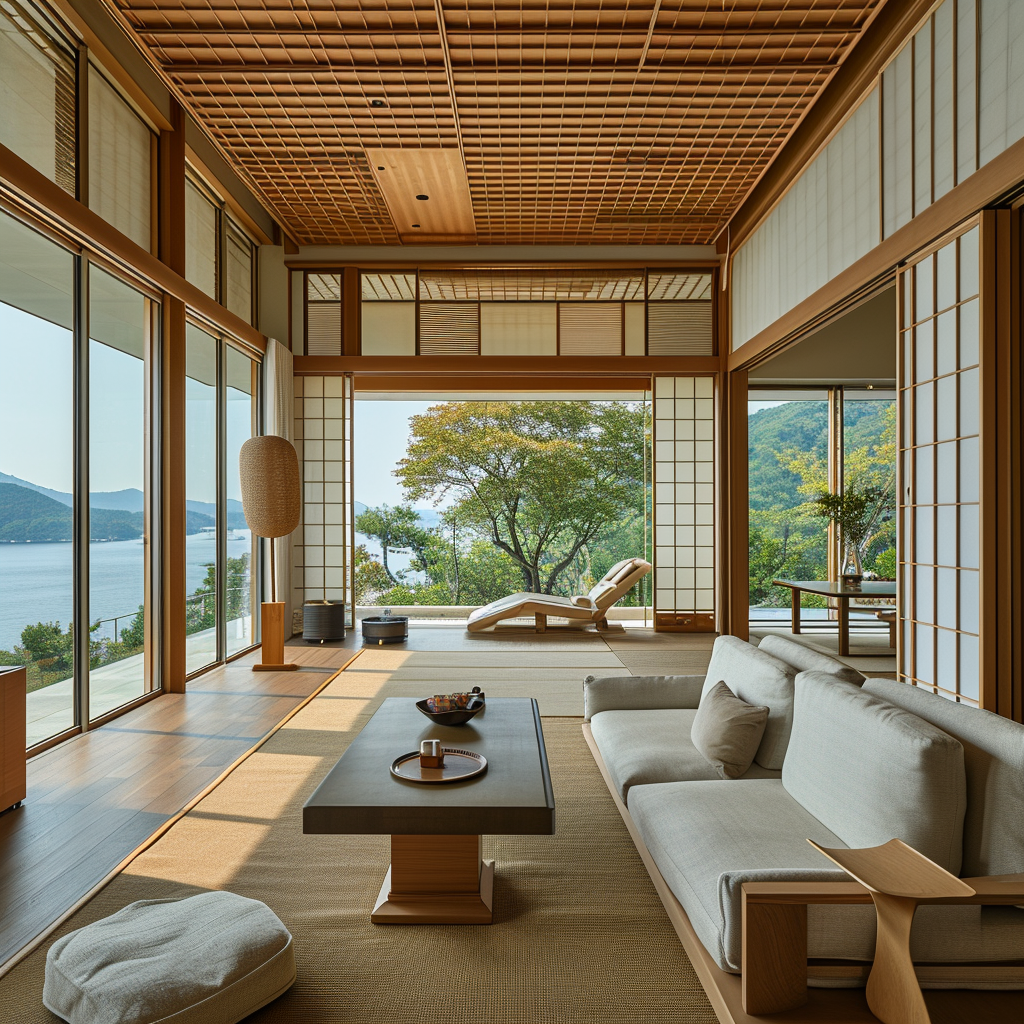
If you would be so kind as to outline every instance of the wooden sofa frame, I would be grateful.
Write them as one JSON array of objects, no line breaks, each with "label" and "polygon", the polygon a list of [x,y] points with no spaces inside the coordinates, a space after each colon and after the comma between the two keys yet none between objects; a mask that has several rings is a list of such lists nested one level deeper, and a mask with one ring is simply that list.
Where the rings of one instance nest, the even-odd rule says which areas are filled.
[{"label": "wooden sofa frame", "polygon": [[[807,905],[871,903],[870,892],[858,883],[747,883],[743,884],[742,973],[738,975],[723,971],[706,950],[648,850],[614,784],[587,722],[582,730],[610,794],[643,861],[670,920],[721,1024],[870,1024],[878,1021],[867,1005],[863,988],[807,988],[807,977],[866,980],[871,964],[852,961],[808,962],[806,915]],[[945,1024],[979,1024],[1024,1019],[1024,991],[931,990],[924,993],[933,1021]],[[1007,892],[1007,881],[1023,884],[1024,875],[964,879],[979,892],[971,902],[991,905],[1022,902]],[[979,983],[1024,983],[1024,965],[972,964],[968,969]],[[938,982],[953,969],[962,978],[966,968],[925,965],[915,968],[920,982]]]}]

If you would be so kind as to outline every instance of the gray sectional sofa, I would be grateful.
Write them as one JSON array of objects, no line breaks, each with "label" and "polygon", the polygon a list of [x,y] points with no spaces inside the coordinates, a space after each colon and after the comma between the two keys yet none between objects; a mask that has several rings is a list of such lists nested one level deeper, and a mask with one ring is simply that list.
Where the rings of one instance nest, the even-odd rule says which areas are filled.
[{"label": "gray sectional sofa", "polygon": [[[589,678],[585,682],[585,732],[659,889],[668,888],[706,952],[720,971],[737,974],[741,967],[741,886],[748,881],[850,881],[805,841],[810,838],[826,847],[871,847],[898,837],[957,875],[972,876],[1024,872],[1024,726],[889,679],[867,679],[838,661],[782,638],[768,637],[758,648],[732,637],[719,637],[706,676]],[[1024,961],[1024,910],[1013,907],[920,907],[911,937],[914,960],[928,964]],[[768,724],[750,770],[739,779],[723,779],[690,743],[690,728],[702,694],[722,679],[745,702],[770,707]],[[808,956],[813,960],[869,962],[874,955],[874,907],[826,905],[808,907]],[[967,968],[963,977],[947,972],[937,987],[1024,988],[1024,972],[982,984]],[[812,986],[862,985],[863,972],[818,967],[808,980]]]}]

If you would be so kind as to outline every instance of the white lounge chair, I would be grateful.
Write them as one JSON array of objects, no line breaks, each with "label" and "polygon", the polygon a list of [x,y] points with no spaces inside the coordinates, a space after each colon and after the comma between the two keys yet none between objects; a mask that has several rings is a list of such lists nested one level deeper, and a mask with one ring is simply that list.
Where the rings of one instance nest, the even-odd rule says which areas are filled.
[{"label": "white lounge chair", "polygon": [[467,629],[474,633],[494,627],[501,620],[533,615],[537,632],[546,630],[548,616],[569,618],[571,627],[582,627],[594,622],[599,630],[609,629],[607,613],[630,589],[652,569],[652,565],[642,558],[631,558],[619,562],[585,595],[560,597],[539,593],[524,592],[511,595],[474,610],[468,618]]}]

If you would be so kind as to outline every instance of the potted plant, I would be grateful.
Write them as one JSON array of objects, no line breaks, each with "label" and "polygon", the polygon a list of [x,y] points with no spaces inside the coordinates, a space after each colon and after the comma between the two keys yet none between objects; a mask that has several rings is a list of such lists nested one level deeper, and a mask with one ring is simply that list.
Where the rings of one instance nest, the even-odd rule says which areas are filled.
[{"label": "potted plant", "polygon": [[839,529],[844,552],[842,575],[851,582],[859,583],[863,578],[862,560],[877,535],[879,527],[891,517],[892,496],[888,488],[873,487],[859,488],[849,487],[840,495],[824,490],[819,491],[810,508],[811,514],[831,520]]}]

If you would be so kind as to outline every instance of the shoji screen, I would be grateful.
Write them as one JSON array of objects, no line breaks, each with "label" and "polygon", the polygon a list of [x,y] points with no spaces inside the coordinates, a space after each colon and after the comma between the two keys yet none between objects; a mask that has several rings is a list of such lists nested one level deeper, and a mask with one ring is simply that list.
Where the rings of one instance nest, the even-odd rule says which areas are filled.
[{"label": "shoji screen", "polygon": [[557,316],[558,308],[554,302],[481,302],[480,307],[480,355],[513,356],[553,356],[557,354],[558,334]]},{"label": "shoji screen", "polygon": [[737,252],[733,265],[733,348],[740,346],[857,260],[879,243],[879,127],[877,90],[872,90],[763,222]]},{"label": "shoji screen", "polygon": [[353,581],[354,523],[353,518],[352,459],[353,384],[351,376],[296,376],[295,381],[295,441],[302,469],[303,495],[302,521],[293,542],[293,603],[297,610],[305,601],[338,600],[346,601],[346,622],[351,627],[354,623]]},{"label": "shoji screen", "polygon": [[101,217],[148,251],[152,248],[153,229],[151,211],[153,133],[97,69],[89,67],[89,119],[88,123],[89,181],[89,206]]},{"label": "shoji screen", "polygon": [[900,358],[899,364],[901,509],[901,678],[949,698],[973,704],[979,701],[981,613],[980,562],[980,432],[981,378],[979,330],[979,229],[974,227],[901,271]]},{"label": "shoji screen", "polygon": [[655,608],[656,622],[662,627],[713,631],[715,627],[715,404],[713,377],[656,377],[653,392],[654,439],[654,494]]}]

